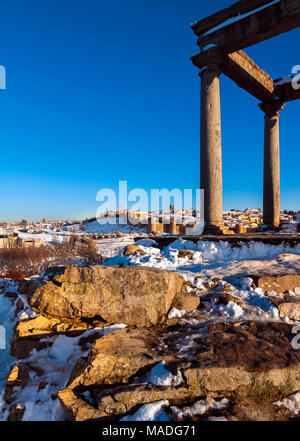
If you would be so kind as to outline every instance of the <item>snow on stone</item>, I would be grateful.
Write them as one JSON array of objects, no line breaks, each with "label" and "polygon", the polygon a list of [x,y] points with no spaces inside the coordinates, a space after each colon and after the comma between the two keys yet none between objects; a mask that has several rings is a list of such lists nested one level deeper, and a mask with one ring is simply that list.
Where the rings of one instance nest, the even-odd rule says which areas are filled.
[{"label": "snow on stone", "polygon": [[135,242],[135,245],[139,246],[150,247],[157,245],[157,242],[153,241],[155,240],[144,238],[146,239],[141,239]]},{"label": "snow on stone", "polygon": [[286,84],[291,83],[294,77],[294,75],[290,75],[286,76],[276,80],[274,80],[274,83],[276,86]]},{"label": "snow on stone", "polygon": [[297,234],[298,230],[298,222],[294,221],[290,221],[288,222],[284,222],[282,223],[280,231],[276,234]]},{"label": "snow on stone", "polygon": [[96,242],[97,243],[98,253],[100,253],[102,257],[106,258],[110,258],[115,256],[118,255],[123,248],[128,245],[134,244],[134,242],[133,238],[127,236],[125,237],[119,238],[115,238],[97,239]]},{"label": "snow on stone", "polygon": [[160,400],[155,402],[143,405],[139,408],[135,414],[127,416],[122,418],[121,421],[168,421],[173,419],[164,412],[163,408],[169,406],[169,402],[166,400]]},{"label": "snow on stone", "polygon": [[258,8],[252,10],[246,13],[237,15],[237,16],[227,19],[227,20],[211,29],[204,34],[204,36],[212,33],[227,26],[243,19],[254,14],[255,13],[260,11],[272,5],[280,2],[282,0],[274,0],[269,3]]},{"label": "snow on stone", "polygon": [[175,375],[171,373],[168,369],[165,368],[165,362],[163,361],[154,366],[151,370],[145,377],[145,383],[150,384],[162,386],[177,386],[181,384],[183,380],[180,370]]},{"label": "snow on stone", "polygon": [[241,317],[244,313],[243,309],[238,305],[235,302],[229,301],[227,305],[216,305],[214,308],[214,312],[221,314],[221,315],[233,318],[237,318]]},{"label": "snow on stone", "polygon": [[[106,261],[104,265],[135,265],[148,266],[178,272],[188,282],[193,286],[189,290],[196,290],[201,297],[201,291],[206,290],[204,283],[214,277],[230,281],[234,288],[232,294],[243,301],[245,305],[239,305],[233,302],[226,305],[216,305],[212,303],[201,301],[211,320],[216,316],[232,319],[243,319],[278,320],[278,310],[268,299],[264,292],[258,288],[252,288],[252,280],[247,274],[285,274],[291,270],[300,271],[300,244],[292,248],[286,245],[272,245],[255,242],[247,244],[240,242],[239,246],[233,247],[227,242],[198,241],[197,243],[180,238],[161,250],[156,247],[139,245],[145,254],[136,253],[129,256],[124,256],[122,251],[116,256]],[[185,257],[178,257],[178,250],[190,250],[194,253],[192,259]],[[169,317],[178,316],[176,311],[171,310]],[[222,289],[224,281],[218,282],[218,288]]]},{"label": "snow on stone", "polygon": [[275,405],[279,406],[283,406],[289,410],[293,416],[299,416],[300,414],[300,392],[297,392],[278,402],[274,402]]},{"label": "snow on stone", "polygon": [[173,307],[173,309],[172,307],[168,314],[168,318],[170,319],[175,318],[181,318],[182,316],[182,312],[178,310],[179,309]]},{"label": "snow on stone", "polygon": [[216,411],[225,410],[229,405],[229,401],[225,398],[219,401],[212,399],[207,399],[196,401],[192,406],[188,406],[181,408],[175,406],[171,406],[171,410],[176,416],[176,417],[181,419],[185,417],[191,418],[198,415],[202,415],[207,413],[212,410]]},{"label": "snow on stone", "polygon": [[[50,421],[61,420],[66,418],[56,395],[59,390],[65,387],[75,363],[79,358],[88,354],[89,350],[83,352],[79,344],[80,339],[95,333],[99,333],[99,337],[126,326],[123,324],[118,324],[102,328],[96,328],[86,331],[79,336],[75,337],[68,337],[64,335],[60,335],[53,337],[47,337],[41,340],[52,344],[48,347],[39,351],[32,350],[28,358],[21,361],[29,363],[33,367],[28,384],[17,394],[15,402],[25,407],[25,412],[23,418],[24,421]],[[0,402],[0,414],[4,420],[7,418],[7,409],[3,400]],[[33,372],[36,365],[43,373],[39,376]],[[1,389],[3,390],[4,384],[8,373],[8,369],[6,369]],[[46,384],[45,388],[40,388],[40,384]],[[14,361],[10,360],[10,367]],[[1,301],[4,298],[0,297]]]},{"label": "snow on stone", "polygon": [[[196,346],[195,340],[198,342],[201,337],[207,336],[207,327],[203,327],[199,328],[199,324],[198,322],[196,329],[196,333],[195,331],[192,327],[189,329],[187,331],[184,338],[181,340],[179,345],[177,345],[177,357],[178,359],[182,358],[186,358],[188,356],[190,361],[192,361],[196,359],[195,355],[193,354],[192,349],[195,348],[195,344]],[[191,324],[191,322],[188,323]]]},{"label": "snow on stone", "polygon": [[259,308],[265,312],[268,312],[272,317],[277,318],[278,318],[278,309],[266,298],[264,294],[260,288],[255,288],[257,289],[250,288],[248,293],[245,299],[247,303],[253,306],[255,306]]},{"label": "snow on stone", "polygon": [[[201,273],[201,275],[224,277],[236,274],[247,274],[251,270],[254,274],[259,272],[268,270],[273,274],[285,273],[287,268],[293,267],[298,271],[297,263],[293,262],[293,256],[300,256],[300,246],[299,244],[292,248],[283,244],[281,245],[272,245],[255,242],[251,242],[248,244],[241,243],[233,249],[228,242],[222,242],[198,241],[198,243],[179,239],[161,250],[153,247],[139,247],[147,254],[143,255],[136,254],[128,256],[123,256],[122,252],[104,263],[108,265],[135,265],[150,266],[162,269],[167,269],[171,271]],[[181,249],[190,250],[194,251],[193,257],[190,261],[187,257],[179,258],[177,251]],[[289,254],[284,261],[277,260],[282,253]]]},{"label": "snow on stone", "polygon": [[[17,318],[18,321],[35,318],[35,317],[39,314],[35,312],[29,304],[28,302],[28,298],[26,295],[18,293],[18,299],[20,299],[22,301],[23,305],[23,310],[18,313]],[[34,279],[34,277],[31,278]]]},{"label": "snow on stone", "polygon": [[211,44],[209,44],[204,47],[201,51],[201,52],[208,51],[210,49],[215,48],[213,47],[218,47],[218,45],[213,43]]}]

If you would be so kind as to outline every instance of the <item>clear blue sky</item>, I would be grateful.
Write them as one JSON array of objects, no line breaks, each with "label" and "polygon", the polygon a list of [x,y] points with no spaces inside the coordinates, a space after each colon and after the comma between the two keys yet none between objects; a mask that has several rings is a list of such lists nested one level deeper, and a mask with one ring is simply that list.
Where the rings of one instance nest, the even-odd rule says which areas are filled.
[{"label": "clear blue sky", "polygon": [[[188,57],[197,52],[196,37],[188,25],[230,4],[228,0],[205,2],[197,0],[10,0],[1,5],[0,30],[0,63],[7,69],[7,90],[0,92],[0,144],[1,148],[0,177],[0,219],[76,218],[94,215],[99,204],[96,200],[96,192],[103,187],[116,187],[119,180],[127,180],[130,188],[196,188],[199,184],[199,138],[200,78]],[[221,82],[223,152],[224,208],[262,207],[263,114],[257,106],[257,101],[222,75]],[[300,101],[287,104],[281,116],[281,192],[282,208],[300,209],[300,176],[299,119]],[[247,49],[248,54],[274,78],[289,74],[293,65],[299,64],[299,29]]]}]

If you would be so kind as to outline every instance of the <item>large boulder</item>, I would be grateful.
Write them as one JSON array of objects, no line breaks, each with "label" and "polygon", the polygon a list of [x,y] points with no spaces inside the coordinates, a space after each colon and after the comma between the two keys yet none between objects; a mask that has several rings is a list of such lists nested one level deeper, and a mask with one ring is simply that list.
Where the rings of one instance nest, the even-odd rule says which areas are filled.
[{"label": "large boulder", "polygon": [[168,271],[148,267],[112,266],[78,266],[74,265],[66,268],[63,274],[54,277],[54,280],[38,288],[33,295],[30,302],[33,307],[43,314],[49,314],[56,317],[75,318],[99,318],[106,324],[123,323],[132,326],[147,327],[163,323],[177,293],[183,291],[184,279],[177,274]]}]

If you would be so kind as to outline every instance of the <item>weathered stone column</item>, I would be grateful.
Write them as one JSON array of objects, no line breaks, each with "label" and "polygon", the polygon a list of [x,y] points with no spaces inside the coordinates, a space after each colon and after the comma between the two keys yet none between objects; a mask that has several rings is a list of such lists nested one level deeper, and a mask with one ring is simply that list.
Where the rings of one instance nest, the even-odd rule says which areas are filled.
[{"label": "weathered stone column", "polygon": [[213,64],[204,67],[200,72],[201,80],[201,132],[200,171],[200,186],[204,191],[204,218],[205,224],[204,233],[220,233],[223,222],[222,193],[222,163],[221,140],[221,122],[219,77],[221,73],[217,65]]},{"label": "weathered stone column", "polygon": [[171,220],[170,227],[170,234],[175,235],[177,234],[177,225],[175,221],[173,220]]},{"label": "weathered stone column", "polygon": [[283,109],[284,105],[280,100],[275,99],[268,102],[264,102],[258,105],[265,114],[264,143],[264,166],[263,189],[263,222],[270,227],[278,227],[280,222],[280,163],[279,130],[279,112]]}]

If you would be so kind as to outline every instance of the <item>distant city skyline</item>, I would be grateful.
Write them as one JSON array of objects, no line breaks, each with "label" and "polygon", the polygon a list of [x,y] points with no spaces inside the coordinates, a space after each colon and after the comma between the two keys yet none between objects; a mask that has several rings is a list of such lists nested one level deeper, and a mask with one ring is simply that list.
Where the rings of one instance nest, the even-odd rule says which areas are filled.
[{"label": "distant city skyline", "polygon": [[[205,4],[195,0],[169,0],[161,1],[117,0],[113,3],[102,0],[46,0],[42,3],[35,0],[12,0],[2,5],[0,33],[1,49],[0,64],[6,68],[6,90],[0,90],[1,131],[0,202],[0,221],[52,219],[76,219],[95,216],[99,205],[95,196],[101,188],[116,188],[118,180],[128,180],[129,189],[143,188],[148,192],[152,189],[199,188],[200,160],[200,78],[189,57],[198,51],[197,40],[189,24],[232,4],[232,0],[218,0]],[[255,99],[221,75],[221,92],[223,164],[223,209],[262,208],[262,195],[264,116]],[[300,210],[299,143],[297,136],[300,102],[288,102],[280,117],[281,159],[281,209]],[[298,47],[300,28],[247,49],[247,53],[275,79],[290,74],[293,66],[300,64]]]}]

